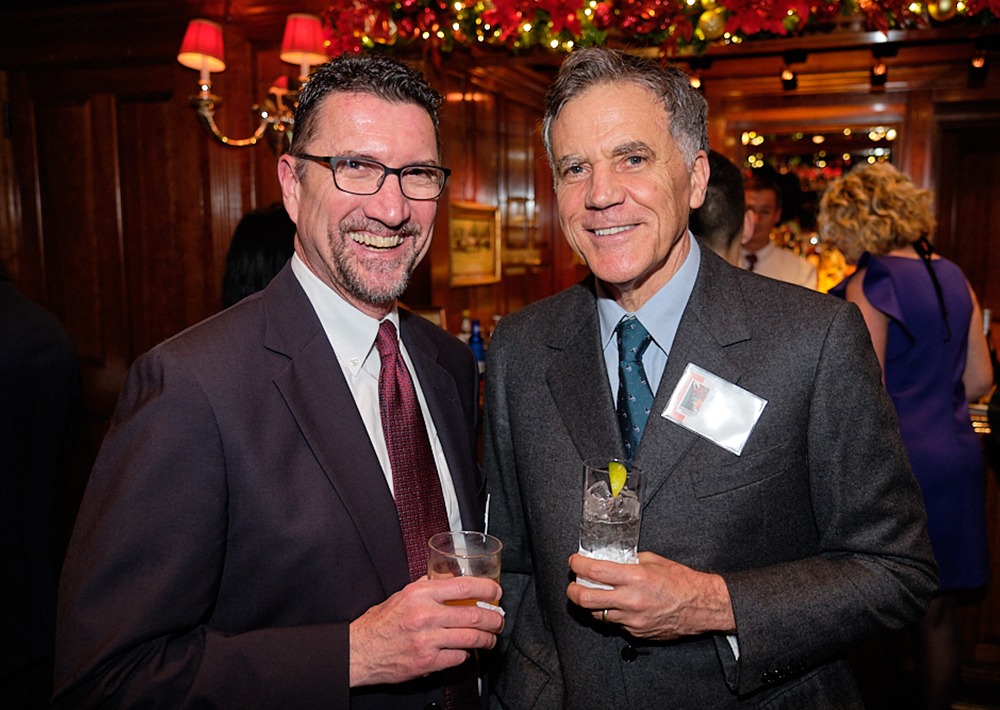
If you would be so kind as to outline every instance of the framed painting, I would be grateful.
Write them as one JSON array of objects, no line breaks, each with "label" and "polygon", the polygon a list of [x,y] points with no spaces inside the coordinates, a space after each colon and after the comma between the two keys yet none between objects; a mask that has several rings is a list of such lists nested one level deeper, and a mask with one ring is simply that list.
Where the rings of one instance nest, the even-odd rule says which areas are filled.
[{"label": "framed painting", "polygon": [[451,202],[449,208],[450,284],[454,286],[469,286],[499,282],[501,275],[500,219],[498,207],[468,202]]}]

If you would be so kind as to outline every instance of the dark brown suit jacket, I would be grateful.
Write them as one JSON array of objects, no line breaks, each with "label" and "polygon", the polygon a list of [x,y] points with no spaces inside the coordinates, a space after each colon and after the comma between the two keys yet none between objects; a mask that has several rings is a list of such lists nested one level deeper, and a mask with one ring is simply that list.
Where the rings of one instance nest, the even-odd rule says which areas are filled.
[{"label": "dark brown suit jacket", "polygon": [[[154,348],[132,366],[113,422],[89,482],[61,582],[57,633],[56,694],[67,707],[84,707],[106,702],[113,707],[334,708],[348,706],[348,623],[408,583],[407,563],[395,507],[360,415],[317,316],[288,265],[265,290]],[[452,472],[465,527],[482,527],[481,478],[475,458],[477,367],[468,347],[417,315],[400,311],[401,335],[413,362]],[[433,678],[404,686],[371,688],[350,696],[351,707],[420,707],[443,696]]]}]

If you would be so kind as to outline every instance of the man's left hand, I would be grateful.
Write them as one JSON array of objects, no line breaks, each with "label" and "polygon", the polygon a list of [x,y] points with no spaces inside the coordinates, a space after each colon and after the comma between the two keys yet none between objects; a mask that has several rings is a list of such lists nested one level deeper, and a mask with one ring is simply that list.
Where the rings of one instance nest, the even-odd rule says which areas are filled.
[{"label": "man's left hand", "polygon": [[721,576],[698,571],[650,552],[641,552],[638,564],[622,564],[589,558],[574,553],[569,559],[570,568],[578,575],[614,587],[610,590],[593,589],[573,582],[567,587],[567,597],[575,604],[590,611],[596,620],[619,625],[634,637],[655,640],[668,640],[709,632],[735,633],[735,619],[727,587]]}]

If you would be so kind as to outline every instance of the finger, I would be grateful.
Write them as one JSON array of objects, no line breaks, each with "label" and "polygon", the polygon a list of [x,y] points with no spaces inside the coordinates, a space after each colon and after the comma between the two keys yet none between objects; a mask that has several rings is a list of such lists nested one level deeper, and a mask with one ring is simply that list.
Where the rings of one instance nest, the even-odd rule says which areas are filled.
[{"label": "finger", "polygon": [[463,601],[471,604],[478,600],[494,603],[499,601],[503,591],[496,582],[490,579],[473,577],[454,577],[430,580],[431,597],[440,602],[452,602]]},{"label": "finger", "polygon": [[436,646],[442,649],[481,649],[488,650],[493,648],[497,641],[497,637],[494,633],[474,628],[453,628],[451,629],[443,629],[441,633],[436,639]]},{"label": "finger", "polygon": [[482,601],[472,604],[442,604],[439,608],[442,614],[438,620],[440,626],[451,629],[475,629],[496,635],[502,631],[504,623],[504,609]]}]

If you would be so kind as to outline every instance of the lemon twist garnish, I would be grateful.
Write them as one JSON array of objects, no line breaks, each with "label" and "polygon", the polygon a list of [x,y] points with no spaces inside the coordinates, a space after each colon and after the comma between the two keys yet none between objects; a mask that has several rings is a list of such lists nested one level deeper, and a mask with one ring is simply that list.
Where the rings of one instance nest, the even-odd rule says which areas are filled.
[{"label": "lemon twist garnish", "polygon": [[627,477],[627,470],[625,466],[619,462],[613,461],[608,464],[609,479],[612,496],[617,497],[625,485]]}]

